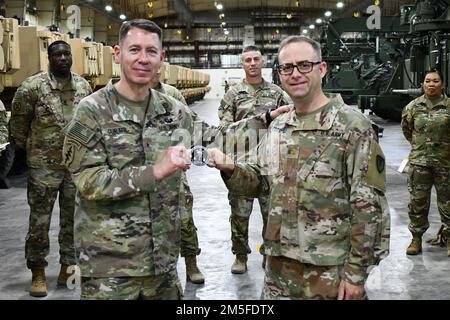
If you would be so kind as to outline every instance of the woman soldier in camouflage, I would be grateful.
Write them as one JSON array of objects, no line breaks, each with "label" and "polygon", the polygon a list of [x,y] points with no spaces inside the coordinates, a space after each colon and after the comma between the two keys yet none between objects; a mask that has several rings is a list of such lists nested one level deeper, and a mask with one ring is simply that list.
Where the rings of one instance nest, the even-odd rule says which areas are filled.
[{"label": "woman soldier in camouflage", "polygon": [[409,229],[413,236],[412,242],[407,249],[406,254],[411,255],[419,254],[422,250],[422,236],[429,227],[428,215],[430,204],[431,189],[434,184],[436,190],[438,209],[443,226],[443,236],[447,238],[447,253],[450,257],[449,227],[450,219],[450,191],[449,187],[450,181],[450,100],[443,92],[443,79],[439,71],[431,70],[426,73],[424,84],[424,94],[411,102],[405,107],[402,116],[402,129],[405,137],[411,144],[411,152],[409,156],[410,167],[409,172],[408,186],[410,194],[409,213],[410,222]]}]

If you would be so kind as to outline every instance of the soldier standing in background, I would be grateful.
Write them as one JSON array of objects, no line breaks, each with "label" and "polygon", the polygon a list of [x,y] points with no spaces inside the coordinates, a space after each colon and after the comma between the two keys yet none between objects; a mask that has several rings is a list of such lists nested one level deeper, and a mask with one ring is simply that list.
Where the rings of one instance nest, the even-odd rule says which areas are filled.
[{"label": "soldier standing in background", "polygon": [[228,188],[243,195],[253,196],[268,188],[270,192],[270,207],[265,239],[267,262],[262,299],[362,299],[365,295],[364,285],[371,267],[387,255],[389,247],[389,211],[385,195],[385,166],[384,157],[369,119],[358,111],[347,106],[337,99],[327,97],[322,91],[321,82],[326,73],[326,63],[321,61],[320,44],[309,38],[292,35],[281,42],[278,52],[279,64],[278,70],[282,84],[294,102],[295,110],[282,115],[272,122],[267,133],[259,145],[259,163],[235,163],[230,159],[224,162],[224,155],[217,149],[210,150],[210,165],[221,170]]},{"label": "soldier standing in background", "polygon": [[[189,186],[186,174],[183,172],[181,176],[180,201],[181,237],[181,248],[180,252],[181,256],[185,258],[186,272],[187,280],[197,284],[202,284],[205,280],[204,276],[198,268],[197,263],[196,256],[200,254],[201,250],[198,243],[197,229],[194,223],[193,216],[193,196]],[[159,69],[153,78],[151,86],[154,90],[173,97],[187,106],[187,104],[181,92],[173,86],[160,82],[161,71]],[[196,116],[193,121],[197,120]]]},{"label": "soldier standing in background", "polygon": [[431,190],[434,184],[436,190],[438,210],[441,218],[442,226],[442,237],[446,238],[447,253],[450,257],[450,130],[450,100],[443,92],[443,79],[441,73],[436,70],[427,71],[423,85],[425,93],[408,104],[403,110],[401,123],[404,136],[411,144],[411,152],[409,156],[408,186],[410,194],[409,213],[410,222],[409,229],[413,236],[411,243],[407,248],[406,255],[416,255],[422,252],[422,237],[429,226],[428,218],[430,203]]},{"label": "soldier standing in background", "polygon": [[63,165],[62,152],[64,136],[62,129],[72,118],[75,109],[81,99],[92,92],[88,82],[79,76],[71,72],[72,60],[71,49],[68,43],[61,41],[55,41],[48,46],[49,70],[27,78],[17,90],[12,103],[11,128],[11,135],[17,147],[26,150],[28,170],[28,182],[27,197],[30,208],[29,228],[25,245],[25,256],[27,260],[27,267],[32,271],[32,282],[29,295],[40,297],[47,295],[45,268],[48,264],[46,258],[49,252],[49,229],[54,203],[59,193],[60,221],[60,230],[58,239],[60,247],[60,259],[61,267],[57,282],[60,286],[65,286],[68,276],[67,267],[75,264],[73,229],[74,202],[76,190],[69,173]]},{"label": "soldier standing in background", "polygon": [[[243,119],[246,119],[260,113],[264,113],[268,110],[291,103],[290,99],[284,91],[276,85],[270,83],[264,80],[262,76],[262,69],[264,62],[260,49],[255,46],[248,46],[243,49],[241,60],[241,65],[245,73],[245,78],[239,83],[231,87],[224,96],[221,102],[218,115],[222,125],[226,126]],[[228,196],[231,209],[230,223],[231,227],[232,251],[236,258],[231,268],[231,273],[240,274],[247,272],[247,256],[251,251],[248,242],[248,234],[249,220],[253,207],[254,198],[241,196],[229,192]],[[257,197],[259,202],[263,221],[263,227],[262,234],[264,239],[268,210],[268,194],[262,194]],[[264,255],[264,246],[262,246],[260,252]],[[263,268],[265,263],[265,257],[263,260]]]}]

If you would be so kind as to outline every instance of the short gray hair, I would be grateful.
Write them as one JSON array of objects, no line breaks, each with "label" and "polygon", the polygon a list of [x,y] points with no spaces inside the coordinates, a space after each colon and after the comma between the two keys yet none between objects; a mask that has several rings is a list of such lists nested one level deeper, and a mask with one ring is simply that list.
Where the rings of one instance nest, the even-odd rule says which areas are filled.
[{"label": "short gray hair", "polygon": [[316,41],[310,38],[304,36],[294,35],[293,36],[289,36],[283,40],[280,44],[280,45],[277,53],[278,57],[283,48],[292,43],[300,43],[305,42],[311,45],[314,51],[317,55],[320,62],[322,60],[321,45]]}]

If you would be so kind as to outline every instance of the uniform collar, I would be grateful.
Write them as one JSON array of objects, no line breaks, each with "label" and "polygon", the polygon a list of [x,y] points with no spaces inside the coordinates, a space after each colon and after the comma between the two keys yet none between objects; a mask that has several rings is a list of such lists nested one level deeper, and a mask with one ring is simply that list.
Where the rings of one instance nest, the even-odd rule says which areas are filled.
[{"label": "uniform collar", "polygon": [[249,90],[253,91],[254,90],[254,86],[258,86],[260,88],[256,90],[255,91],[266,88],[270,86],[270,83],[268,82],[263,78],[262,77],[262,82],[259,84],[250,84],[245,81],[245,79],[242,80],[240,84],[241,84],[241,88],[239,88],[239,91],[245,91]]},{"label": "uniform collar", "polygon": [[[50,70],[48,70],[48,74],[49,80],[50,85],[53,90],[60,90],[58,85],[59,83],[55,76],[52,74]],[[74,76],[72,72],[70,72],[70,87],[72,90],[76,90],[76,85],[74,80]],[[67,87],[67,83],[64,87],[65,88]]]},{"label": "uniform collar", "polygon": [[[166,106],[162,103],[157,91],[153,89],[149,89],[150,100],[149,103],[149,107],[147,108],[147,112],[151,112],[150,117],[153,118],[166,113]],[[133,121],[137,123],[141,123],[140,119],[136,119],[136,113],[132,112],[130,108],[125,108],[119,107],[119,103],[115,103],[111,105],[113,118],[114,121]],[[116,97],[118,102],[119,97],[126,100],[127,98],[120,95],[116,88],[114,87],[114,83],[118,81],[118,79],[113,79],[108,82],[106,88],[108,91],[112,91]]]},{"label": "uniform collar", "polygon": [[444,99],[442,101],[435,105],[433,105],[433,103],[423,95],[417,98],[418,103],[425,105],[431,108],[438,106],[445,106],[446,108],[450,108],[450,98],[449,100],[445,93],[443,93],[443,95]]},{"label": "uniform collar", "polygon": [[328,103],[319,109],[312,113],[303,117],[299,117],[295,111],[295,110],[290,111],[287,118],[286,122],[286,126],[291,126],[299,130],[330,130],[339,111],[340,107],[344,104],[340,95],[326,93],[325,95],[331,100]]}]

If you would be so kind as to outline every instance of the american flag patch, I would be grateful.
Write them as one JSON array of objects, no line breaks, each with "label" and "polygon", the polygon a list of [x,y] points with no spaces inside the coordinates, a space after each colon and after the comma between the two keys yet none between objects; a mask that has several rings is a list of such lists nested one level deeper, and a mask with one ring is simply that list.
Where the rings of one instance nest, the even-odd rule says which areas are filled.
[{"label": "american flag patch", "polygon": [[81,143],[85,145],[92,139],[95,134],[95,131],[77,121],[71,124],[69,129],[68,132],[68,136]]}]

